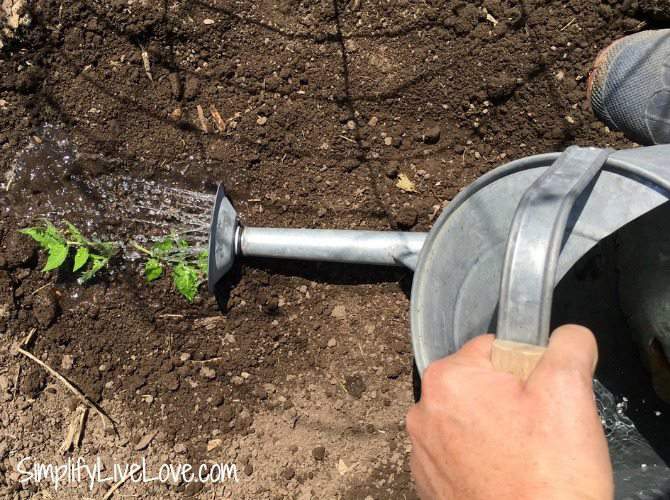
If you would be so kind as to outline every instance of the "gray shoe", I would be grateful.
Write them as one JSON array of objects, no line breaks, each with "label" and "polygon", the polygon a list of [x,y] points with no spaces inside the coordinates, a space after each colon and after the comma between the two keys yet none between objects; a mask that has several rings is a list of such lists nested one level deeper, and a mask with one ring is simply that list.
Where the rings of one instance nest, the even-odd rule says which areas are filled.
[{"label": "gray shoe", "polygon": [[622,131],[629,138],[641,144],[648,145],[670,143],[670,29],[641,32],[618,40],[602,51],[596,60],[589,81],[589,98],[594,114],[612,129]]}]

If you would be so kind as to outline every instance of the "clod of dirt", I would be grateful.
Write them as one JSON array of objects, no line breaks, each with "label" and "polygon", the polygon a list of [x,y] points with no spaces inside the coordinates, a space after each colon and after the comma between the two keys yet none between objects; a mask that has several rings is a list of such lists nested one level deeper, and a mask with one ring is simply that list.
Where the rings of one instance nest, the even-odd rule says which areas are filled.
[{"label": "clod of dirt", "polygon": [[139,389],[145,385],[147,380],[145,376],[138,375],[134,375],[128,378],[127,382],[129,389],[133,392]]},{"label": "clod of dirt", "polygon": [[410,229],[415,226],[418,220],[418,214],[416,210],[412,207],[402,207],[398,212],[395,217],[395,221],[397,225],[400,229]]},{"label": "clod of dirt", "polygon": [[169,373],[163,377],[162,384],[166,389],[172,392],[176,391],[180,388],[180,383],[178,377],[173,373]]},{"label": "clod of dirt", "polygon": [[334,318],[342,320],[345,319],[347,315],[345,306],[343,305],[338,305],[333,308],[331,315]]},{"label": "clod of dirt", "polygon": [[399,361],[396,361],[386,364],[384,372],[387,378],[395,380],[404,372],[405,365]]},{"label": "clod of dirt", "polygon": [[385,175],[389,178],[394,179],[398,176],[399,172],[399,162],[396,160],[390,160],[386,166],[385,171]]},{"label": "clod of dirt", "polygon": [[345,389],[350,395],[356,399],[360,399],[362,395],[367,389],[366,385],[363,379],[360,375],[356,374],[357,375],[347,376],[345,378]]},{"label": "clod of dirt", "polygon": [[208,147],[208,152],[211,159],[219,161],[225,161],[229,155],[227,146],[225,142],[221,139],[215,139]]},{"label": "clod of dirt", "polygon": [[44,78],[44,74],[39,68],[33,67],[29,67],[17,75],[14,80],[14,87],[16,91],[25,94],[31,94],[37,89]]},{"label": "clod of dirt", "polygon": [[190,75],[186,78],[183,95],[186,100],[192,100],[198,96],[200,87],[200,80],[196,76]]},{"label": "clod of dirt", "polygon": [[510,98],[514,93],[518,85],[515,79],[511,77],[502,75],[487,84],[486,91],[488,97],[494,104],[499,104]]},{"label": "clod of dirt", "polygon": [[184,496],[187,497],[192,497],[198,494],[203,488],[205,483],[201,482],[192,482],[188,484],[184,490]]},{"label": "clod of dirt", "polygon": [[441,130],[439,126],[432,126],[424,131],[421,137],[423,142],[430,145],[435,144],[440,141],[441,134]]},{"label": "clod of dirt", "polygon": [[54,292],[50,289],[45,289],[36,294],[33,303],[33,314],[39,325],[44,328],[49,327],[55,319],[58,313],[58,306]]},{"label": "clod of dirt", "polygon": [[351,159],[347,159],[342,162],[342,166],[345,171],[345,172],[349,173],[353,171],[358,168],[361,164],[362,163],[358,160],[349,158]]},{"label": "clod of dirt", "polygon": [[251,463],[247,463],[244,468],[244,474],[247,476],[251,476],[253,473],[254,469],[252,464]]},{"label": "clod of dirt", "polygon": [[281,477],[288,481],[289,481],[295,477],[295,470],[294,468],[289,466],[282,470],[281,475]]},{"label": "clod of dirt", "polygon": [[170,85],[172,96],[177,100],[181,99],[183,93],[183,89],[180,77],[179,77],[178,73],[173,72],[168,75],[168,78]]},{"label": "clod of dirt", "polygon": [[312,453],[311,451],[313,458],[317,461],[323,461],[325,457],[325,454],[326,450],[324,446],[319,446],[314,448],[313,447]]},{"label": "clod of dirt", "polygon": [[445,27],[453,29],[456,34],[460,35],[464,35],[472,31],[477,27],[480,15],[480,12],[475,5],[463,2],[459,2],[454,9],[454,16],[448,16],[445,22]]},{"label": "clod of dirt", "polygon": [[15,231],[9,231],[4,241],[5,245],[4,254],[7,268],[12,269],[19,267],[26,266],[35,261],[36,257],[37,246],[32,239]]},{"label": "clod of dirt", "polygon": [[46,385],[46,375],[41,369],[31,368],[21,379],[19,386],[21,393],[33,399],[37,397],[41,391]]}]

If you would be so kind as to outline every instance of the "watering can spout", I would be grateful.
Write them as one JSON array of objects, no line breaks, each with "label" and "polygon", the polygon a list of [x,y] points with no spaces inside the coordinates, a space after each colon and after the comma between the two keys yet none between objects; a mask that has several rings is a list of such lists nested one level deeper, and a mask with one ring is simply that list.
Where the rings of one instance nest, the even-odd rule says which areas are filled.
[{"label": "watering can spout", "polygon": [[208,283],[209,290],[213,292],[217,283],[232,267],[237,256],[301,260],[370,265],[403,266],[411,270],[416,268],[419,255],[426,238],[427,233],[382,231],[314,229],[264,228],[242,226],[235,210],[225,194],[223,187],[219,186],[215,200],[210,229],[209,244]]}]

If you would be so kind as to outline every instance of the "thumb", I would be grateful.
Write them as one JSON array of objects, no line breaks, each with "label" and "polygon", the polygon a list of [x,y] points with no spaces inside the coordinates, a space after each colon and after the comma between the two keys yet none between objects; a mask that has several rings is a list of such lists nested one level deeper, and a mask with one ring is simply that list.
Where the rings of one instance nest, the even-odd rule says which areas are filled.
[{"label": "thumb", "polygon": [[549,346],[528,379],[527,385],[542,384],[547,378],[561,371],[577,372],[590,382],[595,371],[598,357],[596,340],[592,332],[587,328],[576,325],[566,325],[556,329],[550,337]]}]

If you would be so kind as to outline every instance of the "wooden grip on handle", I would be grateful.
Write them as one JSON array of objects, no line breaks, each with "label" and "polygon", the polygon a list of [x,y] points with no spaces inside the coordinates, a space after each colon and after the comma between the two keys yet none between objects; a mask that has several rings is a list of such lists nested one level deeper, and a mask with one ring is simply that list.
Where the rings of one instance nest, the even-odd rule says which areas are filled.
[{"label": "wooden grip on handle", "polygon": [[547,348],[544,347],[511,341],[495,339],[492,347],[491,360],[493,365],[496,370],[506,372],[515,375],[524,381],[526,381],[542,357]]}]

